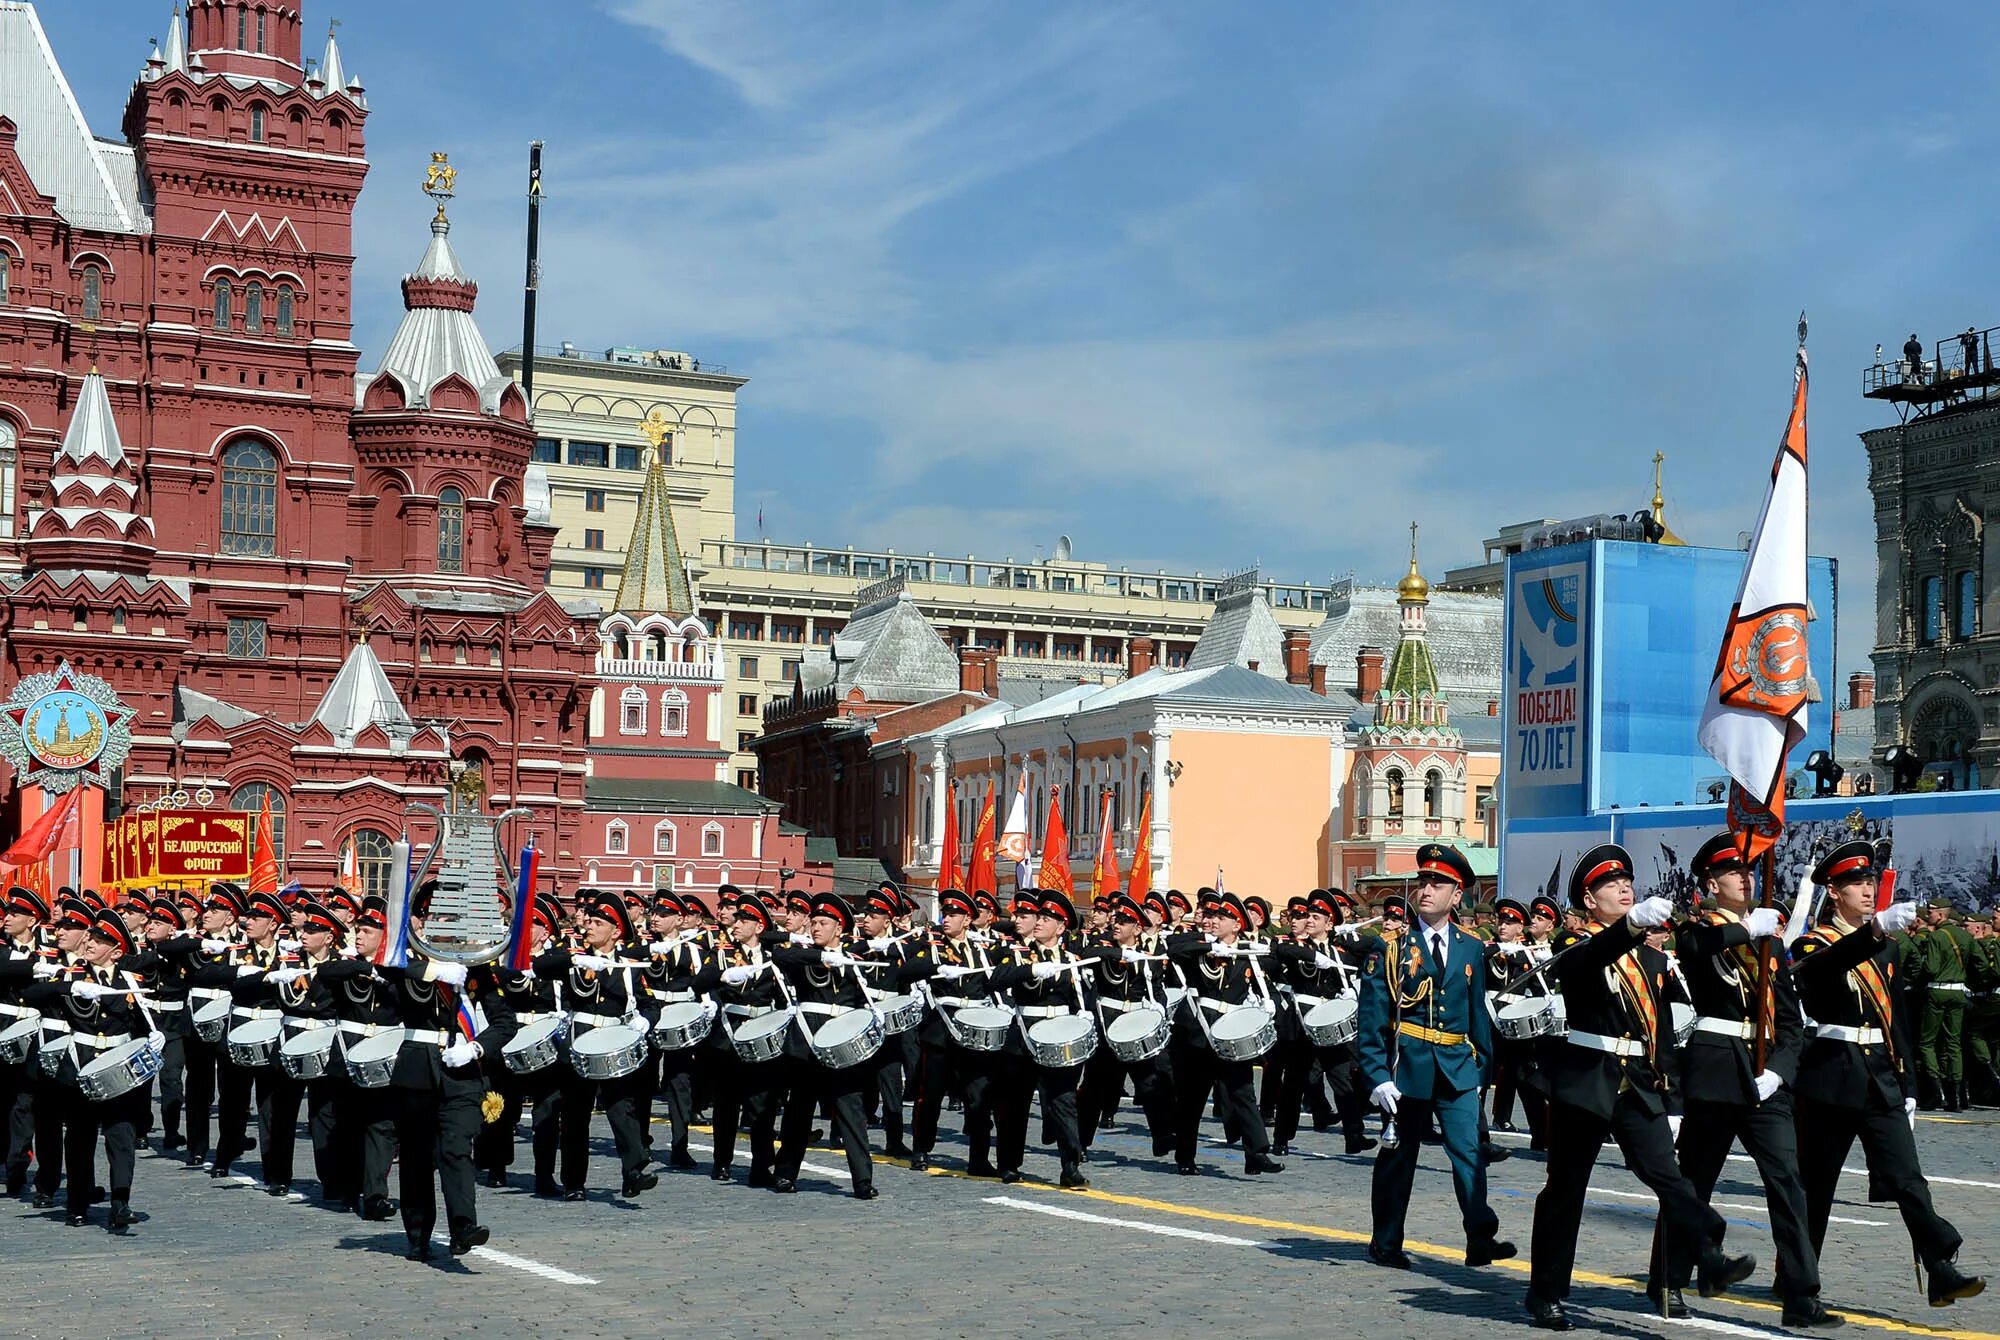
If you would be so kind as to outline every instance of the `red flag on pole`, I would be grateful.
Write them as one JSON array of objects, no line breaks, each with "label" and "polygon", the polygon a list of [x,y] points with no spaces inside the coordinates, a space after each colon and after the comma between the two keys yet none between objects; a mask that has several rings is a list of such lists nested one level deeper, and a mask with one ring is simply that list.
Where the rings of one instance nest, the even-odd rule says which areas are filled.
[{"label": "red flag on pole", "polygon": [[955,787],[948,787],[937,882],[938,890],[961,888],[959,862],[959,837],[956,804]]},{"label": "red flag on pole", "polygon": [[974,834],[969,859],[965,892],[976,894],[983,892],[997,897],[996,851],[994,834],[995,814],[995,798],[990,784]]},{"label": "red flag on pole", "polygon": [[1135,902],[1143,902],[1150,891],[1151,863],[1151,812],[1152,796],[1149,790],[1143,803],[1138,825],[1132,863],[1126,886],[1126,896]]},{"label": "red flag on pole", "polygon": [[270,793],[266,788],[256,824],[249,889],[250,893],[276,893],[278,889],[278,870],[274,851]]},{"label": "red flag on pole", "polygon": [[78,786],[66,793],[52,806],[33,822],[5,852],[0,854],[0,864],[18,867],[44,862],[54,851],[65,835],[75,832],[74,820],[83,790]]},{"label": "red flag on pole", "polygon": [[1099,842],[1092,875],[1091,894],[1093,901],[1099,896],[1115,891],[1118,883],[1118,870],[1115,846],[1115,835],[1111,821],[1112,815],[1113,793],[1108,787],[1103,794],[1099,826]]},{"label": "red flag on pole", "polygon": [[1062,817],[1060,786],[1052,786],[1049,812],[1036,877],[1036,885],[1045,890],[1059,891],[1074,898],[1074,887],[1070,861],[1069,843]]}]

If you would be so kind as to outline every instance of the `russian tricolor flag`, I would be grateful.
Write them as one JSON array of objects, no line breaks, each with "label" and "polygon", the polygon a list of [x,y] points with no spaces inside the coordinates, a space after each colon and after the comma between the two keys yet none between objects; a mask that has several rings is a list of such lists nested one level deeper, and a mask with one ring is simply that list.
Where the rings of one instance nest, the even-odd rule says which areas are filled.
[{"label": "russian tricolor flag", "polygon": [[532,945],[529,930],[539,864],[539,852],[531,835],[528,845],[521,851],[510,926],[509,948],[506,959],[507,966],[517,971],[527,971],[532,965]]}]

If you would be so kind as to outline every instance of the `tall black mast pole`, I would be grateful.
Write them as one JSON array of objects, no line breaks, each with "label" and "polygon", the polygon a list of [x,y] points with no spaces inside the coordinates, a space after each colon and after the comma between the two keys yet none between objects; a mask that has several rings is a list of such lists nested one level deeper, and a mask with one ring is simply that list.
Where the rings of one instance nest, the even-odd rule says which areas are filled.
[{"label": "tall black mast pole", "polygon": [[523,319],[522,385],[531,420],[534,406],[533,389],[537,304],[539,284],[539,211],[542,197],[541,168],[542,141],[536,140],[530,144],[526,266]]}]

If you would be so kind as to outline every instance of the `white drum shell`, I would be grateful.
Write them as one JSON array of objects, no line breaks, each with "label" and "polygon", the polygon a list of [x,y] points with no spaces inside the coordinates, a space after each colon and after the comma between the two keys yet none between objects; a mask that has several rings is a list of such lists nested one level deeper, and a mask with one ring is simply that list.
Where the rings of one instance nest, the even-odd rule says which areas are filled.
[{"label": "white drum shell", "polygon": [[1166,1014],[1157,1008],[1144,1007],[1123,1012],[1112,1019],[1104,1027],[1104,1041],[1122,1062],[1136,1063],[1152,1059],[1165,1051],[1171,1039],[1172,1027]]},{"label": "white drum shell", "polygon": [[284,1040],[278,1051],[278,1063],[285,1074],[294,1079],[315,1080],[325,1076],[332,1061],[332,1049],[338,1030],[330,1025],[305,1029]]},{"label": "white drum shell", "polygon": [[1242,1006],[1223,1015],[1210,1025],[1209,1032],[1215,1052],[1222,1059],[1234,1061],[1250,1061],[1262,1056],[1276,1045],[1277,1033],[1273,1014],[1260,1006]]},{"label": "white drum shell", "polygon": [[744,1020],[733,1027],[731,1037],[732,1045],[740,1059],[748,1063],[769,1062],[784,1054],[786,1036],[793,1017],[786,1010]]},{"label": "white drum shell", "polygon": [[598,1027],[571,1038],[569,1048],[570,1063],[581,1077],[604,1082],[631,1074],[643,1064],[648,1053],[645,1034],[631,1026],[619,1024]]},{"label": "white drum shell", "polygon": [[1051,1068],[1058,1068],[1083,1064],[1095,1053],[1098,1043],[1098,1034],[1094,1019],[1086,1015],[1076,1014],[1049,1017],[1037,1021],[1026,1029],[1026,1044],[1037,1065]]},{"label": "white drum shell", "polygon": [[370,1037],[345,1040],[343,1046],[344,1059],[351,1079],[358,1087],[372,1089],[386,1088],[389,1084],[405,1036],[399,1028]]},{"label": "white drum shell", "polygon": [[77,1080],[78,1088],[89,1101],[105,1102],[129,1093],[157,1075],[161,1067],[161,1054],[144,1038],[125,1042],[102,1053],[79,1068]]},{"label": "white drum shell", "polygon": [[560,1059],[566,1036],[566,1021],[554,1015],[548,1015],[522,1025],[502,1050],[502,1060],[509,1071],[521,1074],[534,1073],[546,1068]]},{"label": "white drum shell", "polygon": [[1318,1047],[1331,1048],[1353,1042],[1358,1034],[1358,1005],[1352,997],[1344,996],[1323,1001],[1301,1015],[1301,1027],[1309,1039]]},{"label": "white drum shell", "polygon": [[258,1068],[271,1065],[276,1059],[283,1033],[281,1021],[275,1018],[246,1020],[228,1031],[226,1047],[230,1062],[242,1068]]},{"label": "white drum shell", "polygon": [[945,1012],[949,1031],[960,1046],[970,1051],[989,1053],[1003,1050],[1016,1019],[1011,1011],[991,1005],[973,1005]]},{"label": "white drum shell", "polygon": [[826,1018],[812,1030],[810,1048],[816,1059],[830,1069],[846,1069],[871,1059],[883,1046],[886,1035],[882,1022],[867,1010],[854,1009]]}]

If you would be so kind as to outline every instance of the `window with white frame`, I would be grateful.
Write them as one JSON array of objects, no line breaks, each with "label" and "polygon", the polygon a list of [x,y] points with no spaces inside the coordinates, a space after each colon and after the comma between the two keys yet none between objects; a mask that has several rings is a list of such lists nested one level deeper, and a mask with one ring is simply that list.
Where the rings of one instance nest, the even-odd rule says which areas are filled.
[{"label": "window with white frame", "polygon": [[661,706],[661,732],[663,736],[675,737],[687,735],[687,709],[688,701],[685,693],[677,689],[670,689],[663,692]]},{"label": "window with white frame", "polygon": [[662,820],[655,826],[654,843],[654,855],[675,855],[677,834],[674,824],[670,821]]},{"label": "window with white frame", "polygon": [[606,851],[611,854],[624,854],[628,849],[628,827],[622,822],[613,822],[606,828]]},{"label": "window with white frame", "polygon": [[586,875],[588,884],[593,886],[599,883],[599,868],[597,864],[593,862],[588,865]]},{"label": "window with white frame", "polygon": [[621,692],[620,733],[627,735],[639,735],[645,732],[647,696],[642,688],[631,686]]},{"label": "window with white frame", "polygon": [[725,865],[720,868],[718,878],[718,884],[729,884],[732,878],[730,866]]},{"label": "window with white frame", "polygon": [[719,856],[723,854],[723,828],[719,823],[711,822],[705,826],[702,832],[702,855],[707,856]]}]

